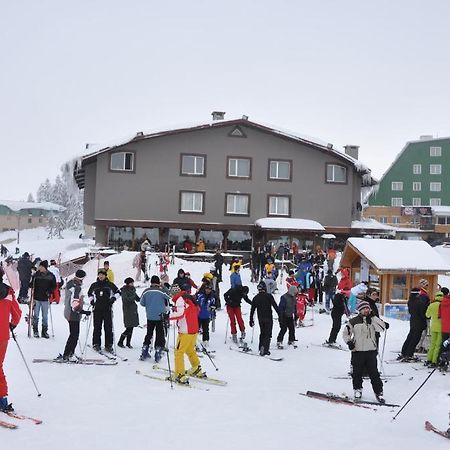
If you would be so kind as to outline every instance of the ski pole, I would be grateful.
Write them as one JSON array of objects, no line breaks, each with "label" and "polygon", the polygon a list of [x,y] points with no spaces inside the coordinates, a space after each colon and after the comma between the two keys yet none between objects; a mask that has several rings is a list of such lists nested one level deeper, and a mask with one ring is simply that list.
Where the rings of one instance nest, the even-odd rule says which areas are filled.
[{"label": "ski pole", "polygon": [[[88,342],[89,335],[91,324],[92,319],[93,311],[91,311],[91,315],[89,315],[87,330],[86,334],[86,338],[85,343],[83,349],[81,353],[81,358],[84,359]],[[91,305],[88,309],[88,312],[91,308]]]},{"label": "ski pole", "polygon": [[[168,368],[169,374],[169,378],[171,386],[171,389],[173,389],[172,371],[171,370],[169,352],[169,325],[167,321],[163,320],[164,331],[165,333],[166,341],[167,353],[166,351],[167,357]],[[175,347],[175,342],[174,340],[174,349]]]},{"label": "ski pole", "polygon": [[380,361],[380,367],[383,374],[384,376],[384,364],[383,366],[384,360],[384,356],[386,340],[387,333],[387,329],[386,329],[384,334],[382,350]]},{"label": "ski pole", "polygon": [[251,343],[252,344],[253,344],[254,336],[254,332],[255,326],[252,327]]},{"label": "ski pole", "polygon": [[230,319],[228,314],[228,317],[226,327],[225,339],[224,344],[228,343],[227,342],[228,330]]},{"label": "ski pole", "polygon": [[21,348],[16,338],[16,336],[13,330],[14,329],[11,329],[11,333],[15,342],[16,342],[18,348],[25,365],[38,395],[38,397],[41,397],[41,393],[40,393],[33,376],[30,370],[23,353]]},{"label": "ski pole", "polygon": [[202,350],[203,353],[206,354],[209,359],[214,367],[216,371],[220,370],[218,368],[213,361],[210,354],[207,350],[202,343],[200,343]]},{"label": "ski pole", "polygon": [[50,321],[52,332],[52,338],[56,337],[55,336],[54,333],[54,328],[53,323],[52,312],[51,303],[49,300],[49,309]]},{"label": "ski pole", "polygon": [[438,368],[434,368],[422,383],[419,387],[411,396],[397,413],[392,419],[393,420],[397,419],[396,418],[402,411],[406,406],[418,392],[424,385],[433,374],[436,370]]}]

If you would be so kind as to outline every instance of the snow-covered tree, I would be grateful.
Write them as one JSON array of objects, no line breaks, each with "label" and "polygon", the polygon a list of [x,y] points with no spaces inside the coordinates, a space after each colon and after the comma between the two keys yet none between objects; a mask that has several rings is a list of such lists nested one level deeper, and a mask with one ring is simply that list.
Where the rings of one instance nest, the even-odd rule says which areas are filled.
[{"label": "snow-covered tree", "polygon": [[50,199],[52,196],[52,186],[49,179],[47,178],[43,184],[42,182],[37,191],[37,202],[47,202],[51,201]]},{"label": "snow-covered tree", "polygon": [[27,198],[27,202],[31,202],[31,203],[35,202],[34,198],[32,193],[29,193]]}]

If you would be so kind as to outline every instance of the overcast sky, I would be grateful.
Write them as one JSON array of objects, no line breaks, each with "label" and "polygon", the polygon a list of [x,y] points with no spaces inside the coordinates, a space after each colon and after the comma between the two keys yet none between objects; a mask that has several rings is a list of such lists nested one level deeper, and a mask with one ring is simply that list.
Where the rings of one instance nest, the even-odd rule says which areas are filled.
[{"label": "overcast sky", "polygon": [[170,1],[133,0],[123,1],[0,0],[0,107],[1,199],[25,199],[47,177],[53,180],[63,162],[85,152],[85,143],[100,143],[154,128],[166,127],[187,122],[209,121],[213,110],[224,110],[228,119],[248,115],[250,120],[268,123],[339,145],[360,144],[360,157],[379,178],[408,140],[415,140],[421,135],[450,136],[449,106],[450,102],[450,1],[389,0],[385,1],[338,0]]}]

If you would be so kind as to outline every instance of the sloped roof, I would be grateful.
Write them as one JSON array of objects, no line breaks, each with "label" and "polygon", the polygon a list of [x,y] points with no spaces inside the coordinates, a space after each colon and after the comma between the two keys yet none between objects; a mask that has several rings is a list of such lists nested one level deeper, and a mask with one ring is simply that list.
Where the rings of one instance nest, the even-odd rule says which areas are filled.
[{"label": "sloped roof", "polygon": [[8,208],[12,211],[17,212],[28,209],[35,209],[61,212],[65,210],[66,208],[60,205],[54,203],[48,202],[29,202],[6,200],[0,200],[0,204]]},{"label": "sloped roof", "polygon": [[450,262],[447,261],[425,241],[419,240],[401,240],[379,239],[355,238],[348,238],[341,260],[341,266],[347,266],[355,253],[363,257],[376,269],[381,272],[410,272],[443,274],[450,271]]},{"label": "sloped roof", "polygon": [[256,219],[255,225],[264,229],[268,229],[295,230],[316,231],[320,232],[325,231],[325,228],[318,222],[312,220],[296,218],[268,217]]}]

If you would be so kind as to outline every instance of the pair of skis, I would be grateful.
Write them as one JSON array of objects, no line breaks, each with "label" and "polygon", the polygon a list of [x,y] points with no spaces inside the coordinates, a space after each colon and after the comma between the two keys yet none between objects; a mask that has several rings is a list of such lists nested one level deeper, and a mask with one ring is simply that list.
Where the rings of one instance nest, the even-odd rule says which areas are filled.
[{"label": "pair of skis", "polygon": [[111,360],[93,359],[80,359],[76,361],[68,361],[57,359],[45,359],[43,358],[39,359],[37,358],[32,360],[33,363],[54,363],[58,364],[81,365],[103,365],[107,366],[116,365],[119,363],[115,360]]},{"label": "pair of skis", "polygon": [[326,401],[351,406],[361,407],[367,409],[377,409],[372,407],[374,406],[400,407],[400,405],[362,400],[354,400],[347,396],[342,396],[331,393],[323,393],[312,391],[307,391],[305,394],[301,393],[299,394],[308,397]]},{"label": "pair of skis", "polygon": [[269,355],[264,356],[262,357],[257,353],[253,353],[252,349],[248,347],[240,347],[236,348],[232,346],[230,346],[230,350],[236,351],[240,353],[252,356],[254,356],[267,359],[278,362],[282,361],[285,358],[281,357],[273,357]]},{"label": "pair of skis", "polygon": [[[14,411],[0,411],[4,414],[12,418],[22,420],[28,420],[32,422],[37,425],[42,424],[42,420],[32,417],[19,414]],[[4,428],[13,429],[17,429],[18,425],[14,423],[8,421],[0,420],[0,426]]]}]

